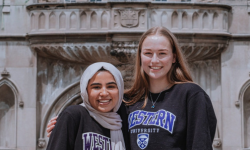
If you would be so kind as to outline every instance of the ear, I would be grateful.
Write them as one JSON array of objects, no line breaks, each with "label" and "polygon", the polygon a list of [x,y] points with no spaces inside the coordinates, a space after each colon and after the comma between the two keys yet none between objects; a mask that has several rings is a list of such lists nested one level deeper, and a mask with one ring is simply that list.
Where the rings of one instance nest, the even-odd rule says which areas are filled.
[{"label": "ear", "polygon": [[171,63],[175,63],[176,61],[176,54],[174,52],[173,57],[173,62]]}]

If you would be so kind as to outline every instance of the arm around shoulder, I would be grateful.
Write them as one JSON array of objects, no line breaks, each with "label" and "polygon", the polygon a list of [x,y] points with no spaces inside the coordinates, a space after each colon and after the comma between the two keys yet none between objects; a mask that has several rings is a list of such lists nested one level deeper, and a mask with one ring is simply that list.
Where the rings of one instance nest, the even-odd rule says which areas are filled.
[{"label": "arm around shoulder", "polygon": [[76,136],[76,126],[75,122],[70,113],[68,113],[65,109],[59,116],[57,120],[57,122],[50,137],[47,148],[47,150],[73,150],[74,148],[74,140]]}]

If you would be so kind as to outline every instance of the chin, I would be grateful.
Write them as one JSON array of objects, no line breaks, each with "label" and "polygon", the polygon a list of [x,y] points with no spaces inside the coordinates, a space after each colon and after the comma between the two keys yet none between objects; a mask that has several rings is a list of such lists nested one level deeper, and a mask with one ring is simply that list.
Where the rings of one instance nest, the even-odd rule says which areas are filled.
[{"label": "chin", "polygon": [[112,110],[113,109],[104,108],[100,108],[102,109],[98,109],[98,111],[104,113],[111,112]]}]

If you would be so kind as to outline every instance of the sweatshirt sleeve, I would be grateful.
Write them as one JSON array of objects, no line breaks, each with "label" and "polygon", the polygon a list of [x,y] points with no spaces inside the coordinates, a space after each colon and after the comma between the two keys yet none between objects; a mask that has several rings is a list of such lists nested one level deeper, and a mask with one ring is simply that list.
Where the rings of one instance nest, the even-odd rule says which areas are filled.
[{"label": "sweatshirt sleeve", "polygon": [[57,122],[54,129],[53,130],[48,143],[47,150],[72,150],[74,149],[74,145],[77,132],[76,130],[77,128],[73,118],[72,117],[67,111],[67,109],[60,114],[57,120]]},{"label": "sweatshirt sleeve", "polygon": [[216,126],[217,121],[211,101],[207,94],[204,92],[199,92],[194,95],[188,100],[187,117],[187,133],[186,144],[187,150],[213,150],[212,145],[213,139],[215,134]]}]

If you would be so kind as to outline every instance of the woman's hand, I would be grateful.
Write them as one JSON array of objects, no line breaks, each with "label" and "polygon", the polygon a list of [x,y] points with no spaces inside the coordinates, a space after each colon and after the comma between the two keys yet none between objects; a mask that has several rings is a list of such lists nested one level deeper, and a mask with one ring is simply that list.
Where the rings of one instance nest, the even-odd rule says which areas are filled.
[{"label": "woman's hand", "polygon": [[49,121],[49,122],[47,126],[47,130],[46,128],[47,133],[47,137],[50,137],[51,134],[54,127],[55,127],[56,121],[58,117],[57,116],[53,118]]}]

